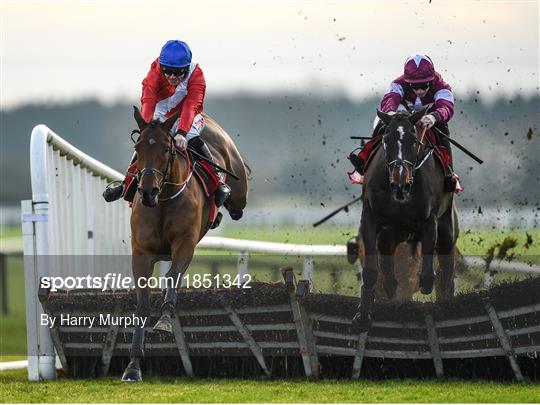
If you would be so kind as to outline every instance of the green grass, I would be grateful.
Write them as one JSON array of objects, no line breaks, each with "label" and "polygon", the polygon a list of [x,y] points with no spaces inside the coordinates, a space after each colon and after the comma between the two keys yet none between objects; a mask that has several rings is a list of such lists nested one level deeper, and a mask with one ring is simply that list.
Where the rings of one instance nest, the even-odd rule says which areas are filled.
[{"label": "green grass", "polygon": [[22,238],[22,230],[21,226],[14,226],[12,227],[6,227],[0,228],[0,239],[7,238],[19,237]]},{"label": "green grass", "polygon": [[12,361],[26,359],[26,324],[25,322],[26,316],[24,278],[23,261],[22,257],[10,256],[7,261],[8,299],[8,305],[9,311],[8,315],[0,317],[0,361]]},{"label": "green grass", "polygon": [[230,380],[218,379],[189,380],[181,378],[150,378],[139,384],[120,383],[119,378],[108,378],[96,380],[69,380],[61,378],[55,381],[32,383],[26,382],[26,369],[0,373],[1,402],[27,402],[78,403],[85,402],[104,403],[159,402],[246,403],[261,402],[284,403],[328,403],[389,402],[452,403],[465,402],[472,403],[485,402],[514,403],[529,402],[534,403],[540,401],[540,385],[529,383],[499,383],[483,381],[464,381],[456,380],[440,381],[430,380],[342,381],[326,380],[315,382],[309,382],[301,380],[272,380],[268,381],[248,380]]}]

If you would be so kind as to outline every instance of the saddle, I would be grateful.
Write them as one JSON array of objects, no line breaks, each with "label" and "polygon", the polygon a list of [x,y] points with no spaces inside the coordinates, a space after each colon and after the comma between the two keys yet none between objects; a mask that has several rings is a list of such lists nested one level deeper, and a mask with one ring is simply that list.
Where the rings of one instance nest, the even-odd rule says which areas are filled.
[{"label": "saddle", "polygon": [[[217,227],[221,221],[222,214],[218,212],[218,210],[214,200],[214,194],[220,184],[220,180],[212,166],[208,162],[200,160],[199,161],[192,159],[192,168],[194,176],[197,179],[201,186],[205,196],[209,201],[209,207],[210,207],[207,226],[209,229],[213,229]],[[127,170],[125,181],[125,190],[123,198],[132,206],[134,197],[137,189],[137,181],[136,177],[137,171],[136,165],[134,162]]]}]

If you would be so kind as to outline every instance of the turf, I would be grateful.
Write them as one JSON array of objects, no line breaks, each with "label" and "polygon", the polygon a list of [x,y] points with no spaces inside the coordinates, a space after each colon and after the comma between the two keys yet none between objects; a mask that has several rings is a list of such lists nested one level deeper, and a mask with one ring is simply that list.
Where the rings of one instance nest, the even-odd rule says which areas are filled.
[{"label": "turf", "polygon": [[69,380],[61,378],[55,381],[32,383],[27,382],[25,369],[0,373],[1,402],[22,402],[79,403],[83,402],[116,403],[148,402],[153,403],[179,402],[226,403],[259,403],[263,402],[282,403],[348,403],[369,402],[386,403],[409,402],[428,403],[488,402],[505,403],[540,402],[540,385],[529,383],[498,383],[483,381],[470,382],[457,380],[445,380],[441,381],[429,380],[344,381],[326,380],[315,382],[300,380],[272,380],[268,381],[246,380],[191,380],[180,378],[150,378],[139,384],[131,384],[121,383],[118,378],[109,378],[96,380]]}]

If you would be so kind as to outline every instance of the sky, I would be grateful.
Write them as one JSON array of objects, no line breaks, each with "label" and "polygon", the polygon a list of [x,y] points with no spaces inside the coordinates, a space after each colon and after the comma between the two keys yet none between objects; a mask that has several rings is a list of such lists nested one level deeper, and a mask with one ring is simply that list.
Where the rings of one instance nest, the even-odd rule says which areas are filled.
[{"label": "sky", "polygon": [[95,98],[108,103],[139,98],[142,80],[165,42],[170,39],[182,39],[191,46],[194,60],[200,64],[206,76],[208,95],[243,92],[259,93],[293,91],[306,93],[343,94],[355,101],[384,92],[391,80],[401,74],[404,60],[413,52],[420,51],[429,55],[444,78],[461,94],[478,92],[488,98],[493,94],[539,93],[539,1],[408,1],[236,1],[230,2],[190,1],[13,1],[1,0],[1,108],[8,109],[27,103],[50,102],[67,102],[83,98]]}]

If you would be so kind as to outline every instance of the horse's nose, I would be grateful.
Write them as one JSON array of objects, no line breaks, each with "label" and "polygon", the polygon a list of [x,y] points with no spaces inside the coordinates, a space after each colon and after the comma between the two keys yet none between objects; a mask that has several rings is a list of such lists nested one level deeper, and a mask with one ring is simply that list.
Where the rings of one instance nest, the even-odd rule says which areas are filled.
[{"label": "horse's nose", "polygon": [[159,191],[159,188],[155,187],[153,187],[150,193],[150,197],[153,198],[154,198],[158,195]]},{"label": "horse's nose", "polygon": [[406,183],[403,187],[403,191],[405,194],[409,194],[411,191],[411,185],[410,183]]},{"label": "horse's nose", "polygon": [[390,186],[392,194],[397,201],[402,201],[405,199],[404,188],[404,187],[399,185],[395,183],[391,183]]}]

